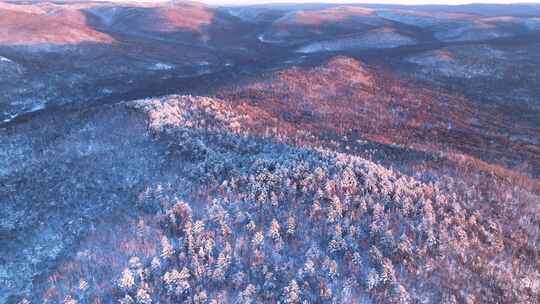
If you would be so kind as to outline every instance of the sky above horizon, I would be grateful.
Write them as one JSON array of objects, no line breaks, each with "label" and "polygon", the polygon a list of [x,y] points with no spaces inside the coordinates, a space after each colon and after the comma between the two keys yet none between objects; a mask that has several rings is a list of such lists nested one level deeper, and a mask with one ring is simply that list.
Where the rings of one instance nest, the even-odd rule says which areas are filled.
[{"label": "sky above horizon", "polygon": [[540,0],[455,0],[451,1],[445,0],[367,0],[363,1],[353,0],[280,0],[198,0],[198,1],[214,5],[227,4],[250,4],[273,3],[356,3],[397,4],[413,5],[424,4],[445,4],[454,5],[476,3],[508,4],[517,3],[540,3]]},{"label": "sky above horizon", "polygon": [[[240,5],[249,4],[283,3],[320,3],[353,4],[351,3],[360,4],[364,3],[369,4],[389,4],[412,5],[432,4],[439,5],[458,5],[476,3],[503,4],[531,3],[540,4],[540,0],[362,0],[287,0],[191,0],[194,1],[201,2],[213,5],[227,5],[236,4]],[[166,2],[171,0],[97,0],[100,1],[113,1],[123,2],[127,1],[138,2]]]}]

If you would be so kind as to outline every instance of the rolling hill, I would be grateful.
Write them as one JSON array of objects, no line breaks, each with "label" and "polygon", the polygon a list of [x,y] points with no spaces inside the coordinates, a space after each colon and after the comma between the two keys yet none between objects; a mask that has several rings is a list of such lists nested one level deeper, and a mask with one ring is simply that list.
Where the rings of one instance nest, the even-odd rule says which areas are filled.
[{"label": "rolling hill", "polygon": [[520,5],[415,6],[307,4],[219,7],[184,1],[150,3],[73,1],[34,2],[0,2],[0,261],[0,304],[57,303],[122,303],[126,304],[187,303],[536,303],[540,301],[539,227],[540,165],[540,31],[538,6]]}]

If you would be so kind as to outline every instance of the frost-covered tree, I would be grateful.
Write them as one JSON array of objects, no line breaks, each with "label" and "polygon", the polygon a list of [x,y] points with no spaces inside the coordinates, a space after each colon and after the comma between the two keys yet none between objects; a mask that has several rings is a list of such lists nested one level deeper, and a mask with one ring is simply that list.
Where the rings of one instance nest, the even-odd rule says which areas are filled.
[{"label": "frost-covered tree", "polygon": [[178,296],[182,295],[185,292],[190,289],[190,285],[188,280],[190,277],[189,270],[185,267],[180,271],[175,269],[171,271],[166,272],[163,277],[163,281],[165,284],[166,290],[171,294]]},{"label": "frost-covered tree", "polygon": [[292,280],[284,289],[284,302],[288,304],[296,304],[300,303],[301,299],[301,293],[300,289],[296,280]]},{"label": "frost-covered tree", "polygon": [[122,275],[118,282],[119,287],[125,291],[129,291],[130,290],[134,287],[135,283],[135,279],[132,272],[129,268],[125,268],[122,273]]}]

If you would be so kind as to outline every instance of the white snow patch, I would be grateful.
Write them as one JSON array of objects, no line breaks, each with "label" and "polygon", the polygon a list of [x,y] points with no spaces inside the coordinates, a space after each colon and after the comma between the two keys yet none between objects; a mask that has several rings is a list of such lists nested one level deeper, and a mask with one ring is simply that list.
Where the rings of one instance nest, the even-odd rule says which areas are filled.
[{"label": "white snow patch", "polygon": [[[7,123],[11,121],[17,117],[19,115],[15,114],[12,114],[8,115],[8,117],[1,122],[6,123]],[[4,114],[6,114],[5,112]]]},{"label": "white snow patch", "polygon": [[270,44],[274,44],[283,43],[289,35],[289,32],[281,30],[282,31],[273,32],[270,34],[271,38],[268,38],[266,34],[262,33],[257,36],[257,39],[261,42]]},{"label": "white snow patch", "polygon": [[151,70],[160,71],[162,71],[171,70],[175,68],[175,66],[171,64],[161,63],[155,63],[151,68]]},{"label": "white snow patch", "polygon": [[29,111],[27,111],[28,113],[35,112],[41,110],[45,108],[46,104],[45,102],[35,102],[32,106]]},{"label": "white snow patch", "polygon": [[[19,113],[12,114],[8,114],[7,112],[2,113],[8,117],[4,119],[3,121],[2,119],[3,124],[11,121],[22,114],[26,113],[30,113],[39,111],[45,108],[46,106],[46,102],[44,101],[36,101],[31,104],[30,108],[28,108],[24,110]],[[19,103],[10,103],[13,105]]]},{"label": "white snow patch", "polygon": [[13,62],[13,61],[5,57],[1,56],[0,57],[0,62],[7,62],[9,63]]},{"label": "white snow patch", "polygon": [[376,30],[362,35],[318,42],[309,44],[297,50],[298,53],[305,53],[328,52],[352,49],[377,49],[394,48],[402,46],[411,45],[415,44],[416,42],[415,38],[408,37],[392,31]]},{"label": "white snow patch", "polygon": [[103,7],[101,8],[91,9],[90,11],[98,17],[104,25],[109,26],[113,25],[119,9],[115,7]]},{"label": "white snow patch", "polygon": [[267,43],[276,43],[276,41],[269,39],[266,38],[264,33],[262,33],[258,35],[257,38],[260,42]]},{"label": "white snow patch", "polygon": [[231,15],[232,16],[239,18],[244,21],[252,21],[256,20],[264,9],[246,8],[232,8],[227,10],[227,13]]},{"label": "white snow patch", "polygon": [[499,78],[503,76],[503,68],[499,65],[493,65],[493,61],[505,60],[505,52],[490,47],[486,45],[476,45],[473,47],[466,47],[450,48],[439,50],[426,52],[416,55],[407,58],[407,61],[418,65],[423,73],[428,74],[436,74],[447,77],[455,77],[469,79],[476,77],[494,77]]}]

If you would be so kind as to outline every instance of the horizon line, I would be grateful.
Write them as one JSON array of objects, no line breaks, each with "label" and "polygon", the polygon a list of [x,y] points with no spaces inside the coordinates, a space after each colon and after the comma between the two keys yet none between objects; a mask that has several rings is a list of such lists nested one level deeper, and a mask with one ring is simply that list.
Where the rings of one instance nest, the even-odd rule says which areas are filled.
[{"label": "horizon line", "polygon": [[418,6],[456,6],[479,5],[540,5],[540,0],[528,1],[529,0],[511,1],[502,1],[492,0],[484,1],[480,0],[474,1],[443,1],[439,2],[438,0],[432,1],[419,1],[416,3],[410,3],[413,1],[398,0],[388,1],[384,0],[380,1],[366,0],[368,1],[344,0],[313,1],[279,0],[275,1],[255,0],[242,0],[238,1],[232,0],[147,0],[0,0],[0,2],[11,3],[28,3],[51,2],[71,3],[82,2],[108,2],[113,3],[117,2],[124,3],[163,3],[186,2],[196,2],[214,6],[241,6],[264,5],[292,5],[315,4],[334,4],[338,5],[351,4],[356,4],[360,5],[364,4],[373,5]]}]

